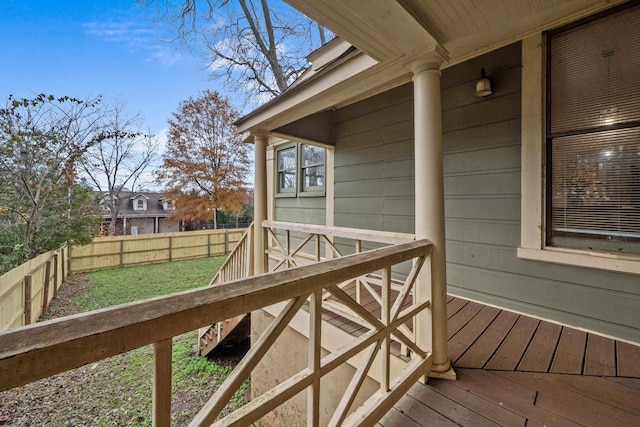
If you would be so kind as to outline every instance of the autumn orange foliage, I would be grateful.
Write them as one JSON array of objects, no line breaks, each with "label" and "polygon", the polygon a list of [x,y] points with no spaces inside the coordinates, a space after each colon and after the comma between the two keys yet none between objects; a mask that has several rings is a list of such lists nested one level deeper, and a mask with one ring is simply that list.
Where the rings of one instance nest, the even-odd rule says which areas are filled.
[{"label": "autumn orange foliage", "polygon": [[237,212],[249,197],[248,182],[251,164],[249,154],[250,146],[244,143],[236,131],[234,123],[238,118],[238,114],[228,101],[216,92],[206,90],[196,98],[191,98],[180,103],[178,109],[169,121],[168,141],[162,167],[156,174],[157,181],[165,185],[167,197],[175,200],[176,212],[170,219],[190,223],[207,223],[212,219],[217,226],[215,211]]}]

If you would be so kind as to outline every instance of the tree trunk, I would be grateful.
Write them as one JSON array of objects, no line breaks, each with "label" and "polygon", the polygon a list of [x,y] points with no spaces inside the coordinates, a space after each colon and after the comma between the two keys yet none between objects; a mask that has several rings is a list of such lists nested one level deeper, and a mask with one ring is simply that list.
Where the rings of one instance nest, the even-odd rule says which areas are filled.
[{"label": "tree trunk", "polygon": [[110,221],[108,231],[108,235],[114,235],[116,234],[116,230],[117,218],[113,216],[112,217]]}]

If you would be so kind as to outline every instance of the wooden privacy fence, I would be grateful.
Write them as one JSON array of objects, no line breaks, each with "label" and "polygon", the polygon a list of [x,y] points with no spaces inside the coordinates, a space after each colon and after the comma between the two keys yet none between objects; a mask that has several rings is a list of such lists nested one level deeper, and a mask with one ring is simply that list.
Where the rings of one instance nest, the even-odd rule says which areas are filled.
[{"label": "wooden privacy fence", "polygon": [[45,253],[0,276],[0,331],[14,328],[36,322],[57,292],[69,272],[78,273],[131,265],[157,263],[222,255],[229,253],[243,235],[244,229],[220,229],[187,232],[129,236],[117,236],[97,238],[90,244],[83,246],[64,247],[58,250]]},{"label": "wooden privacy fence", "polygon": [[56,251],[50,251],[36,257],[6,273],[0,277],[0,331],[34,323],[46,309],[51,300],[55,297],[68,272],[68,249],[64,247]]},{"label": "wooden privacy fence", "polygon": [[70,271],[75,273],[93,271],[124,266],[157,263],[222,255],[228,253],[244,233],[245,229],[215,229],[209,230],[127,236],[113,236],[97,238],[90,244],[83,246],[73,246],[70,251]]}]

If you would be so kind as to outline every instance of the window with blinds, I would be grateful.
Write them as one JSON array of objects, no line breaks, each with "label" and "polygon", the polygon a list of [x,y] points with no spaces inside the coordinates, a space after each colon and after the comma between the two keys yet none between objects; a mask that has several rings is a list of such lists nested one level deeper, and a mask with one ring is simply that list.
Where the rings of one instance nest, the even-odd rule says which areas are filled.
[{"label": "window with blinds", "polygon": [[548,43],[547,197],[547,243],[551,245],[602,250],[640,253],[640,6],[622,10],[570,28],[548,34]]}]

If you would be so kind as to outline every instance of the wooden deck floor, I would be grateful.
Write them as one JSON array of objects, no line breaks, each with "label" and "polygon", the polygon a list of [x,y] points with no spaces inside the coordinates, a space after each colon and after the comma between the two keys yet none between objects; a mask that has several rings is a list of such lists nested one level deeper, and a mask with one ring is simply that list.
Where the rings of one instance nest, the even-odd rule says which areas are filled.
[{"label": "wooden deck floor", "polygon": [[379,423],[380,426],[435,426],[453,425],[470,426],[499,425],[514,426],[545,425],[640,426],[640,348],[632,345],[457,298],[450,298],[448,304],[448,332],[449,354],[458,375],[458,381],[430,379],[427,385],[416,384]]}]

